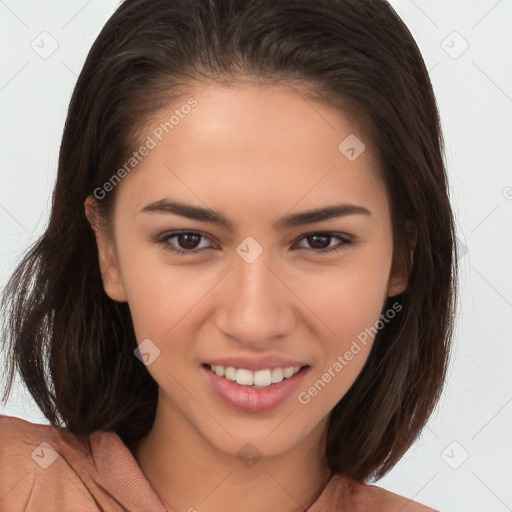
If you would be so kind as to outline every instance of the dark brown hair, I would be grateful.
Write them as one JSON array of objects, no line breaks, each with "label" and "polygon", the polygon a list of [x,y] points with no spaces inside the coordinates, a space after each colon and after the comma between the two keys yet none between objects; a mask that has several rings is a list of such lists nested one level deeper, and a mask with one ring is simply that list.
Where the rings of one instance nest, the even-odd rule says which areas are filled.
[{"label": "dark brown hair", "polygon": [[[428,73],[414,38],[391,6],[383,0],[125,0],[103,28],[88,56],[73,93],[63,135],[51,215],[47,229],[22,260],[4,291],[3,306],[6,316],[4,347],[9,359],[9,379],[3,399],[9,395],[14,375],[18,370],[36,402],[52,425],[63,425],[80,437],[98,430],[115,431],[128,446],[148,435],[155,417],[158,386],[134,354],[137,344],[128,305],[111,300],[103,290],[94,233],[84,213],[84,200],[111,177],[136,147],[142,128],[170,101],[184,95],[192,81],[222,80],[231,84],[245,76],[262,82],[300,85],[311,96],[338,105],[362,124],[381,161],[381,171],[390,196],[394,245],[394,265],[404,269],[410,280],[405,293],[387,300],[402,304],[401,313],[379,331],[366,364],[352,387],[333,409],[327,431],[327,458],[332,470],[361,481],[381,477],[393,467],[418,436],[438,402],[445,378],[453,327],[457,270],[454,224],[443,157],[444,149],[437,107]],[[98,202],[103,218],[108,219],[116,196],[115,189]],[[412,266],[408,244],[414,231],[418,234]]]}]

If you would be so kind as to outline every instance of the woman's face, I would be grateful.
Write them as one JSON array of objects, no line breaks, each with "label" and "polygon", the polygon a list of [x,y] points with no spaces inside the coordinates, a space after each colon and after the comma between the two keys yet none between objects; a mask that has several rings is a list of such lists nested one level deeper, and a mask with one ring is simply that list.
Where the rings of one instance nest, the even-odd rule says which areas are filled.
[{"label": "woman's face", "polygon": [[[148,370],[160,387],[159,410],[175,425],[187,425],[213,446],[232,455],[249,442],[263,455],[277,454],[319,436],[334,405],[346,394],[366,362],[387,296],[401,293],[406,285],[400,276],[391,276],[393,242],[389,203],[384,185],[377,176],[377,164],[368,142],[344,114],[330,105],[306,99],[291,88],[250,84],[231,88],[215,83],[191,91],[192,100],[173,105],[148,129],[140,148],[127,167],[131,172],[118,184],[112,238],[98,237],[105,290],[112,299],[129,303],[139,347]],[[335,214],[304,215],[331,206]],[[248,386],[255,378],[259,388]]]}]

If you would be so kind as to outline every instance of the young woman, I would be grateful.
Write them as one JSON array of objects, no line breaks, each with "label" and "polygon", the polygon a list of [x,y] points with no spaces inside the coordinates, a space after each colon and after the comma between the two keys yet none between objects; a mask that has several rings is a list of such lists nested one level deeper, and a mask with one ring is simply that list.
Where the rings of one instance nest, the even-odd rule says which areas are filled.
[{"label": "young woman", "polygon": [[52,426],[36,425],[7,415],[0,419],[0,502],[2,510],[144,511],[423,511],[432,509],[369,484],[391,470],[417,437],[437,404],[444,382],[452,333],[456,279],[454,233],[437,107],[425,65],[413,37],[389,4],[381,0],[125,0],[106,24],[90,51],[72,97],[63,137],[49,228],[20,264],[7,287],[4,300],[10,378],[6,398],[17,370]]}]

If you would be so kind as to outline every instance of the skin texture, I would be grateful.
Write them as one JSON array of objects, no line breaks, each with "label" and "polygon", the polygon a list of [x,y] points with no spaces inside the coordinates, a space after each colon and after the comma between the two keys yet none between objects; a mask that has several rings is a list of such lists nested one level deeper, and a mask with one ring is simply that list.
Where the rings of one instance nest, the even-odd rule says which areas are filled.
[{"label": "skin texture", "polygon": [[[401,293],[407,285],[401,273],[391,274],[393,244],[389,202],[370,143],[343,112],[326,103],[307,99],[290,87],[247,83],[230,87],[216,82],[194,88],[190,94],[199,102],[118,186],[112,231],[99,229],[92,198],[86,202],[87,215],[96,232],[105,291],[113,300],[129,302],[138,342],[150,338],[161,353],[147,368],[160,387],[156,420],[150,435],[134,452],[138,464],[168,509],[216,511],[304,510],[324,488],[330,473],[324,454],[324,431],[330,411],[349,389],[367,361],[372,340],[305,406],[297,401],[297,393],[272,411],[264,413],[241,412],[224,405],[214,395],[202,373],[201,365],[209,359],[228,356],[280,355],[306,362],[310,369],[298,391],[307,390],[346,352],[359,334],[379,320],[387,297]],[[367,208],[372,215],[356,214],[283,230],[274,226],[283,215],[347,202]],[[217,211],[233,223],[233,230],[171,214],[141,211],[145,206],[166,198]],[[337,147],[351,133],[366,143],[366,150],[352,162]],[[325,232],[348,234],[354,242],[334,252],[318,254],[313,251],[343,244],[336,237],[316,240],[304,236]],[[235,250],[250,235],[264,251],[249,264]],[[250,441],[263,457],[251,468],[242,464],[236,453]],[[162,236],[171,231],[194,231],[205,236],[189,241],[175,237],[162,242]],[[145,136],[161,121],[168,119],[179,105],[171,105],[148,130]],[[178,255],[165,249],[169,247],[199,249],[196,254]]]}]

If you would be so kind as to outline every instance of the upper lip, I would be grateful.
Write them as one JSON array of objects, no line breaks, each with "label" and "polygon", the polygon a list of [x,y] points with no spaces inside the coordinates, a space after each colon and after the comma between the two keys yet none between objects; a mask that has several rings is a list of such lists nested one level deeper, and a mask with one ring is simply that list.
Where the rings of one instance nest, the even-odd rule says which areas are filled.
[{"label": "upper lip", "polygon": [[247,369],[253,371],[278,368],[297,367],[307,366],[307,363],[275,355],[269,355],[256,358],[244,356],[232,356],[208,360],[203,364],[216,366],[233,367],[239,369]]}]

